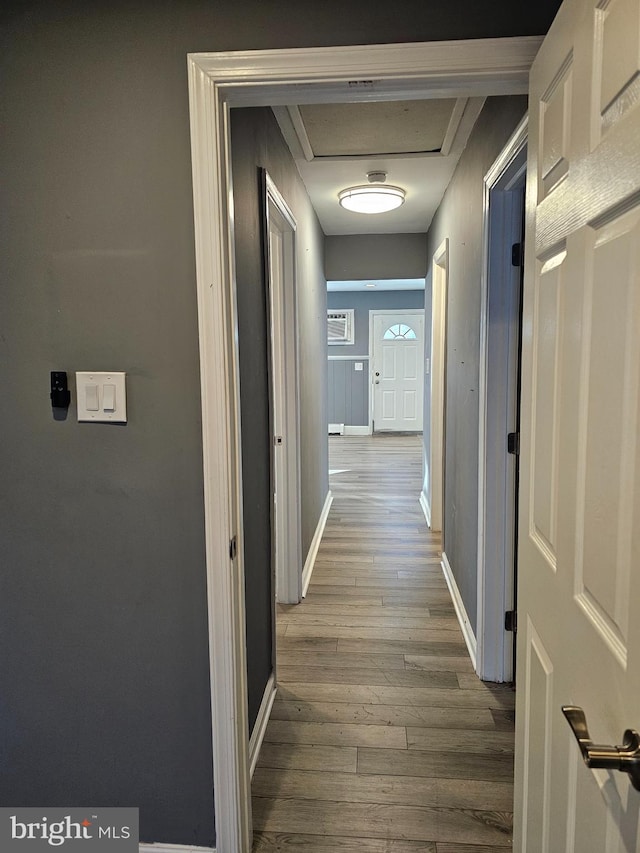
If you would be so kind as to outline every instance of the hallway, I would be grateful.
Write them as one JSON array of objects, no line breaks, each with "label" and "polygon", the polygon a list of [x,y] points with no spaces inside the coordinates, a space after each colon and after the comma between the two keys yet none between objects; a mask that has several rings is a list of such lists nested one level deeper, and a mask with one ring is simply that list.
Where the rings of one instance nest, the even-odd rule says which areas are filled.
[{"label": "hallway", "polygon": [[485,687],[473,672],[439,563],[439,539],[429,533],[418,500],[422,480],[421,440],[418,436],[392,435],[369,437],[330,437],[329,446],[333,503],[306,600],[299,606],[278,607],[278,692],[253,782],[254,852],[281,851],[312,853],[496,853],[510,848],[511,831],[514,692],[507,686]]}]

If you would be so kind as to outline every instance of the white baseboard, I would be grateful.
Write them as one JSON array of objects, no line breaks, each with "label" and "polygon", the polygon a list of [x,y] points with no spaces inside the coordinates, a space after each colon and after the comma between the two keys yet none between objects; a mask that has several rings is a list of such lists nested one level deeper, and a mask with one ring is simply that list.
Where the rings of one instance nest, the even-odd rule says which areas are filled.
[{"label": "white baseboard", "polygon": [[189,846],[153,843],[149,844],[140,843],[139,848],[139,853],[216,853],[215,848]]},{"label": "white baseboard", "polygon": [[446,582],[451,595],[458,620],[466,643],[473,666],[475,671],[477,660],[477,642],[457,584],[447,557],[443,550],[441,564]]},{"label": "white baseboard", "polygon": [[333,499],[331,491],[329,490],[309,549],[302,574],[302,597],[305,598],[309,586],[317,554]]},{"label": "white baseboard", "polygon": [[333,435],[337,434],[339,435],[343,435],[345,426],[343,423],[328,423],[328,434]]},{"label": "white baseboard", "polygon": [[253,776],[266,730],[277,689],[274,672],[270,676],[266,685],[263,697],[250,739],[249,744],[250,775]]},{"label": "white baseboard", "polygon": [[431,511],[427,496],[425,492],[421,491],[420,495],[419,502],[424,514],[426,521],[427,525],[431,530]]},{"label": "white baseboard", "polygon": [[346,436],[365,435],[371,435],[372,432],[370,427],[366,425],[362,426],[354,426],[344,425],[344,430],[343,434]]}]

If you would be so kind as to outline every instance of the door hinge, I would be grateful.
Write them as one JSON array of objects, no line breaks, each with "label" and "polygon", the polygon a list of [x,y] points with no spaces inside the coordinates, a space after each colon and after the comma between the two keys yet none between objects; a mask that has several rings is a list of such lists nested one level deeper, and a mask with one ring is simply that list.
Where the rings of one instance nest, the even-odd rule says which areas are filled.
[{"label": "door hinge", "polygon": [[234,535],[230,542],[229,552],[231,561],[235,559],[237,555],[237,536]]},{"label": "door hinge", "polygon": [[505,617],[504,626],[506,631],[513,632],[517,632],[517,613],[514,609],[509,611],[505,612]]},{"label": "door hinge", "polygon": [[511,258],[512,266],[517,267],[522,266],[523,262],[523,244],[520,242],[512,244]]},{"label": "door hinge", "polygon": [[508,442],[507,449],[509,454],[519,455],[520,451],[520,436],[519,432],[513,432],[508,434]]}]

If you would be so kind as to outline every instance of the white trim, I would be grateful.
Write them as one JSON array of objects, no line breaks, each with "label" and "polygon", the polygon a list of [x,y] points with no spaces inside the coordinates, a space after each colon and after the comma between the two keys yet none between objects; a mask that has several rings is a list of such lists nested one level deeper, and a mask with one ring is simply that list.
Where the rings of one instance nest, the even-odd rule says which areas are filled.
[{"label": "white trim", "polygon": [[517,157],[522,151],[526,145],[528,140],[528,114],[525,114],[500,153],[486,174],[484,180],[485,185],[490,188],[494,186],[503,176],[507,170],[514,162]]},{"label": "white trim", "polygon": [[[215,814],[218,849],[221,853],[249,849],[251,836],[251,804],[248,747],[247,683],[240,441],[237,330],[232,208],[231,204],[229,107],[220,100],[215,81],[195,62],[188,63],[189,84],[201,388],[206,567],[214,786],[212,808]],[[235,537],[237,558],[230,559],[230,541]]]},{"label": "white trim", "polygon": [[333,500],[333,496],[330,489],[327,494],[323,508],[319,518],[317,526],[309,548],[302,575],[302,597],[306,597],[317,555],[328,517]]},{"label": "white trim", "polygon": [[328,434],[334,434],[343,435],[345,426],[344,423],[328,423]]},{"label": "white trim", "polygon": [[198,64],[202,71],[224,89],[219,94],[235,106],[268,106],[307,103],[321,103],[380,100],[402,100],[421,97],[466,97],[474,95],[527,94],[529,70],[542,42],[542,36],[517,37],[396,44],[364,45],[190,54],[189,61]]},{"label": "white trim", "polygon": [[431,347],[429,372],[430,384],[430,439],[428,453],[428,492],[432,529],[436,532],[442,532],[444,542],[445,422],[446,382],[446,339],[449,254],[449,240],[445,238],[434,253],[432,259]]},{"label": "white trim", "polygon": [[372,435],[371,430],[369,426],[365,425],[344,425],[344,436],[363,436]]},{"label": "white trim", "polygon": [[298,142],[303,152],[306,161],[311,162],[314,158],[314,154],[306,128],[299,106],[295,105],[289,105],[283,108],[287,111],[289,120],[296,136]]},{"label": "white trim", "polygon": [[[453,108],[448,126],[443,140],[441,146],[440,152],[441,156],[445,156],[449,155],[462,120],[466,108],[469,100],[468,98],[458,98]],[[484,99],[479,103],[478,116],[481,111],[484,104]]]},{"label": "white trim", "polygon": [[[519,295],[514,279],[519,273],[511,266],[510,247],[522,230],[522,209],[519,199],[510,191],[524,185],[528,120],[524,117],[484,178],[483,227],[483,257],[481,287],[479,394],[479,462],[478,466],[477,673],[484,680],[501,682],[513,679],[513,635],[504,629],[504,613],[514,607],[515,511],[515,458],[506,454],[506,435],[516,428]],[[499,322],[494,320],[494,313],[499,316]]]},{"label": "white trim", "polygon": [[266,731],[277,690],[275,673],[271,673],[266,685],[262,700],[249,742],[250,775],[253,776]]},{"label": "white trim", "polygon": [[[280,50],[187,55],[188,70],[201,380],[205,523],[215,812],[218,853],[237,853],[251,848],[250,784],[248,746],[246,665],[244,641],[245,617],[243,557],[242,492],[239,446],[237,348],[230,165],[229,106],[271,106],[276,104],[404,99],[412,97],[458,97],[527,93],[529,69],[543,39],[536,37],[518,38]],[[238,560],[229,561],[229,541],[236,534],[238,543]]]},{"label": "white trim", "polygon": [[[276,582],[277,600],[288,604],[299,603],[301,596],[301,573],[302,559],[300,493],[301,489],[299,419],[299,396],[297,332],[296,273],[296,221],[290,209],[269,174],[265,172],[266,208],[265,238],[270,338],[270,402],[272,431],[271,458],[274,515],[272,521],[273,558]],[[274,282],[272,273],[271,244],[272,227],[282,238],[282,269]],[[281,444],[276,445],[274,428],[281,436]]]},{"label": "white trim", "polygon": [[431,511],[427,495],[423,488],[420,494],[419,501],[421,507],[423,511],[427,525],[431,530]]},{"label": "white trim", "polygon": [[362,361],[369,360],[369,355],[336,355],[338,356],[329,355],[328,358],[329,361],[339,360]]},{"label": "white trim", "polygon": [[216,853],[216,849],[214,848],[164,844],[152,843],[148,844],[142,842],[139,846],[139,853]]},{"label": "white trim", "polygon": [[465,606],[452,570],[445,552],[443,550],[441,564],[444,576],[452,598],[453,603],[460,626],[474,669],[476,668],[477,648],[477,643]]},{"label": "white trim", "polygon": [[423,316],[424,308],[408,308],[404,309],[400,308],[401,309],[369,309],[370,321],[371,319],[371,315],[404,315],[406,314],[410,315]]}]

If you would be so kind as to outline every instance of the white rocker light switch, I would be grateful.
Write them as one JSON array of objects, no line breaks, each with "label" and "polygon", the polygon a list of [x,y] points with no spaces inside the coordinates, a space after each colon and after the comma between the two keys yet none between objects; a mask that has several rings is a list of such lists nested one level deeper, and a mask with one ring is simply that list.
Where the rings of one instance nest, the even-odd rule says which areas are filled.
[{"label": "white rocker light switch", "polygon": [[106,412],[115,412],[116,408],[116,386],[113,384],[105,384],[103,387],[103,410]]},{"label": "white rocker light switch", "polygon": [[87,384],[85,390],[85,402],[87,411],[96,412],[99,410],[99,403],[98,384]]},{"label": "white rocker light switch", "polygon": [[126,400],[126,374],[122,372],[76,372],[76,382],[78,413],[78,421],[91,422],[106,422],[127,423]]}]

